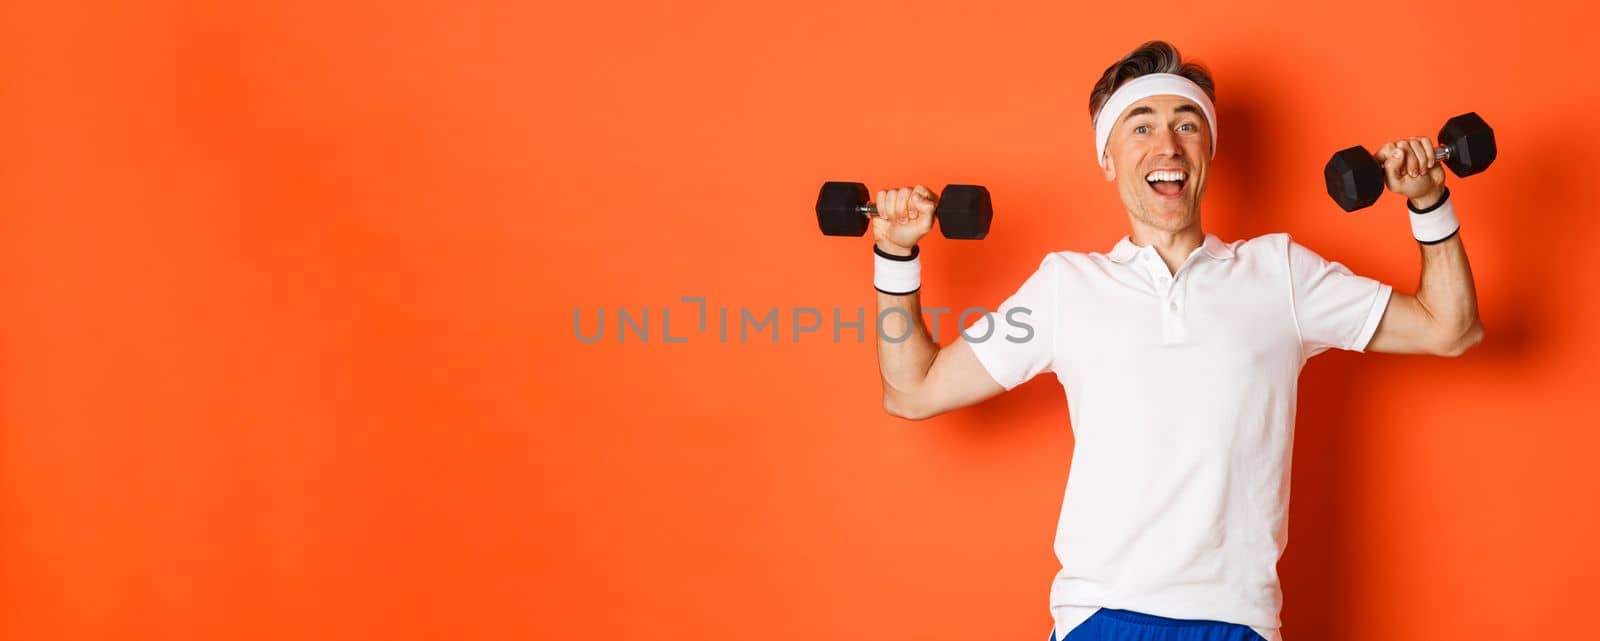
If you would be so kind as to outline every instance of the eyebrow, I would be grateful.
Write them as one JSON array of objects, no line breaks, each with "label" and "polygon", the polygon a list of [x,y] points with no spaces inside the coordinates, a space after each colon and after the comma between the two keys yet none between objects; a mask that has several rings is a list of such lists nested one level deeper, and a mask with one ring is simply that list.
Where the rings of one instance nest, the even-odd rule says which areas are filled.
[{"label": "eyebrow", "polygon": [[[1154,109],[1148,106],[1141,106],[1133,109],[1124,117],[1124,121],[1143,115],[1151,115],[1155,113]],[[1185,103],[1177,106],[1172,110],[1174,114],[1183,113],[1190,113],[1198,116],[1203,115],[1199,109],[1192,104]]]}]

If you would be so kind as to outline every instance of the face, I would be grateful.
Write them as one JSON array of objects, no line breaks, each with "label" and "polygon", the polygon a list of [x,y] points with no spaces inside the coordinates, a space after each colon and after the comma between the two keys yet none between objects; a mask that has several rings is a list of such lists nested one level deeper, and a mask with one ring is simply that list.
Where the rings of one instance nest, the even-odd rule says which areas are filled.
[{"label": "face", "polygon": [[1176,96],[1150,96],[1131,105],[1111,132],[1106,148],[1108,163],[1103,173],[1108,181],[1115,181],[1121,198],[1134,221],[1165,232],[1181,231],[1197,223],[1208,168],[1212,134],[1202,111],[1189,100]]}]

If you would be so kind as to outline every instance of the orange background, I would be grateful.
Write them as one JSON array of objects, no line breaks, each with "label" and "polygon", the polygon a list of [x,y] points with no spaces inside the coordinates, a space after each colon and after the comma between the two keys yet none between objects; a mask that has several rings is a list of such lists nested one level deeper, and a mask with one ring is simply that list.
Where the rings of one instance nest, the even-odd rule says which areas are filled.
[{"label": "orange background", "polygon": [[[12,0],[0,19],[0,634],[6,639],[1046,639],[1053,534],[1073,443],[1061,390],[1050,375],[977,407],[914,424],[882,413],[872,344],[831,341],[832,322],[792,343],[790,310],[872,307],[868,241],[820,237],[810,209],[821,181],[989,185],[998,214],[986,242],[925,241],[926,305],[995,307],[1051,250],[1106,251],[1127,228],[1114,189],[1095,172],[1087,91],[1105,66],[1147,38],[1168,38],[1216,73],[1221,126],[1204,222],[1226,240],[1285,230],[1329,258],[1411,291],[1420,263],[1398,198],[1347,216],[1323,194],[1320,167],[1336,148],[1434,132],[1449,115],[1476,109],[1496,128],[1502,155],[1493,169],[1454,186],[1482,302],[1487,341],[1459,360],[1329,352],[1302,375],[1283,629],[1288,640],[1574,638],[1587,633],[1600,568],[1597,453],[1593,152],[1600,144],[1590,8],[1353,2],[1296,7],[1268,3],[991,6],[973,2],[548,4],[106,3]],[[780,309],[781,341],[722,342],[695,329],[685,296],[705,296],[711,309]],[[577,341],[572,318],[651,309],[650,341]],[[687,344],[661,342],[662,308]]]}]

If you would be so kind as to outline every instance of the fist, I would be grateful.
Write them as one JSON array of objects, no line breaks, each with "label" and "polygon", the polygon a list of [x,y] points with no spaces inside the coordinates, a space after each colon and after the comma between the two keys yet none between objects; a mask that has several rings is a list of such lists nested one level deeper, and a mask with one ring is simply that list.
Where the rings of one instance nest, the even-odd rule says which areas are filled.
[{"label": "fist", "polygon": [[930,231],[939,198],[927,187],[917,185],[913,187],[877,191],[875,195],[877,214],[872,221],[875,242],[884,251],[900,255],[908,255],[920,239]]},{"label": "fist", "polygon": [[1387,143],[1373,156],[1384,167],[1386,186],[1390,191],[1407,197],[1415,207],[1424,208],[1435,203],[1442,194],[1445,177],[1444,167],[1434,156],[1434,147],[1431,139],[1424,137],[1411,137]]}]

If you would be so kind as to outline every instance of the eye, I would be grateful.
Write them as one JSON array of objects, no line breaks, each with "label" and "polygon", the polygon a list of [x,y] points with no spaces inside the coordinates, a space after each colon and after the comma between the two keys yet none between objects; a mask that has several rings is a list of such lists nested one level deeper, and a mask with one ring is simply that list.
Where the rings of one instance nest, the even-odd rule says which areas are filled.
[{"label": "eye", "polygon": [[1196,126],[1192,123],[1184,123],[1179,127],[1180,131],[1189,132],[1197,131]]},{"label": "eye", "polygon": [[1139,134],[1143,134],[1147,133],[1148,129],[1148,125],[1139,125],[1134,128],[1134,133]]}]

